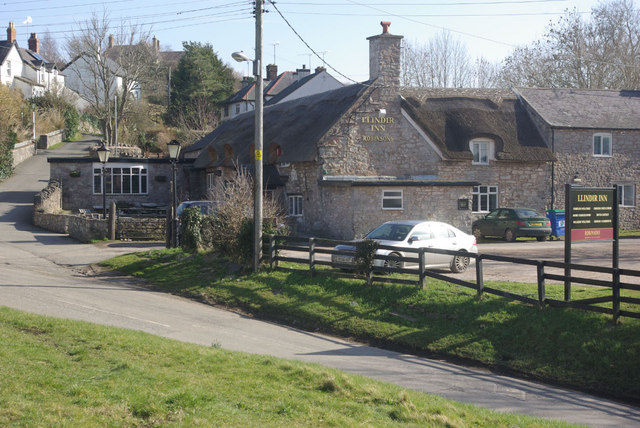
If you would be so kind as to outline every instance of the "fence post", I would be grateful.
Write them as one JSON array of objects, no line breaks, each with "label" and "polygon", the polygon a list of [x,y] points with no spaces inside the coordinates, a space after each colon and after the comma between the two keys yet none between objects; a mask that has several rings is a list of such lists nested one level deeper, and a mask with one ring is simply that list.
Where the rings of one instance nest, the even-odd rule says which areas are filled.
[{"label": "fence post", "polygon": [[537,264],[537,272],[538,294],[538,305],[539,309],[543,309],[545,304],[546,298],[546,291],[544,273],[544,261],[539,261]]},{"label": "fence post", "polygon": [[476,259],[476,276],[477,294],[477,298],[480,298],[482,295],[484,286],[483,281],[483,262],[482,255],[478,255]]},{"label": "fence post", "polygon": [[421,289],[424,289],[426,285],[426,280],[425,282],[426,277],[425,272],[425,250],[424,248],[420,248],[419,253],[419,285]]},{"label": "fence post", "polygon": [[613,282],[612,286],[613,292],[613,320],[614,324],[618,324],[620,315],[620,272],[619,268],[613,268]]},{"label": "fence post", "polygon": [[273,269],[275,260],[274,261],[275,243],[275,235],[270,235],[269,244],[269,259],[270,269]]},{"label": "fence post", "polygon": [[312,276],[316,275],[315,274],[315,238],[311,237],[313,238],[309,238],[309,268]]}]

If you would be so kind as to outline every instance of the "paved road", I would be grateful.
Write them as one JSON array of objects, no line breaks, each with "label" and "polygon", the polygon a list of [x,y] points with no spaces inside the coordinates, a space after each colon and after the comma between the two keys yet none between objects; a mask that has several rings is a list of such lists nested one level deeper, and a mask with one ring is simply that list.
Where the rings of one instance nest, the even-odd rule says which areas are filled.
[{"label": "paved road", "polygon": [[[126,243],[80,244],[64,236],[40,230],[30,225],[32,194],[46,185],[48,169],[43,154],[20,165],[16,176],[0,184],[0,304],[31,312],[139,330],[178,340],[206,345],[219,344],[226,349],[273,355],[279,357],[319,363],[324,365],[394,383],[406,387],[505,412],[515,412],[595,426],[640,426],[640,408],[540,384],[495,375],[485,370],[461,367],[446,363],[378,349],[328,336],[293,329],[255,320],[248,317],[146,289],[134,280],[124,277],[91,275],[89,264],[116,254],[141,249]],[[75,152],[68,147],[67,154]]]}]

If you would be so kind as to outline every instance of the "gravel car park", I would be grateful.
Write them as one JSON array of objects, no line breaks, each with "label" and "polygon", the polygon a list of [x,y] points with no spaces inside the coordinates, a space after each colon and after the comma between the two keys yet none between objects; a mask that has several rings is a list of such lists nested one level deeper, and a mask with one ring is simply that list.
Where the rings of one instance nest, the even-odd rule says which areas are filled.
[{"label": "gravel car park", "polygon": [[[404,268],[404,263],[400,258],[411,257],[416,253],[410,253],[402,250],[409,248],[427,248],[474,253],[478,252],[475,237],[464,232],[448,224],[434,221],[406,220],[408,221],[394,221],[385,223],[368,233],[364,238],[373,240],[384,246],[398,247],[395,249],[378,249],[375,255],[395,257],[399,260],[389,259],[391,260],[374,259],[374,267],[385,267]],[[463,272],[468,268],[470,261],[469,257],[427,252],[425,268],[447,267],[453,272]],[[355,266],[355,245],[338,245],[334,249],[354,254],[332,255],[332,263],[333,267],[347,268]]]}]

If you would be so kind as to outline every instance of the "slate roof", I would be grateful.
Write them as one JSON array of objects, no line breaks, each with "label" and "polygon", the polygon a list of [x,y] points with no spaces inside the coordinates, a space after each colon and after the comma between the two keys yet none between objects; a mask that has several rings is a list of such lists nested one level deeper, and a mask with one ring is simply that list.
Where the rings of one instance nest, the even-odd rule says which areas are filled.
[{"label": "slate roof", "polygon": [[[278,158],[278,162],[297,162],[314,160],[317,154],[316,144],[325,134],[369,88],[368,84],[357,84],[269,106],[264,108],[264,135],[263,144],[266,162],[269,148],[272,143],[278,144],[282,150],[282,155]],[[195,168],[203,168],[219,166],[225,163],[225,145],[230,146],[239,164],[249,163],[251,158],[249,150],[254,141],[254,112],[248,112],[224,122],[213,131],[190,147],[191,151],[208,147],[216,151],[219,159],[213,160],[209,150],[202,150],[195,163]]]},{"label": "slate roof", "polygon": [[4,40],[6,41],[0,41],[0,64],[4,63],[5,60],[14,44],[11,42]]},{"label": "slate roof", "polygon": [[316,72],[299,80],[292,83],[278,93],[272,98],[265,102],[265,106],[275,104],[279,102],[310,81],[321,74]]},{"label": "slate roof", "polygon": [[559,89],[548,89],[518,88],[514,90],[552,127],[608,129],[640,129],[640,91],[622,90]]},{"label": "slate roof", "polygon": [[500,90],[443,89],[439,90],[412,88],[404,88],[400,91],[403,96],[402,107],[447,158],[464,160],[473,159],[468,144],[474,138],[492,138],[495,142],[495,156],[497,160],[522,161],[551,161],[555,158],[532,121],[525,108],[512,91]]}]

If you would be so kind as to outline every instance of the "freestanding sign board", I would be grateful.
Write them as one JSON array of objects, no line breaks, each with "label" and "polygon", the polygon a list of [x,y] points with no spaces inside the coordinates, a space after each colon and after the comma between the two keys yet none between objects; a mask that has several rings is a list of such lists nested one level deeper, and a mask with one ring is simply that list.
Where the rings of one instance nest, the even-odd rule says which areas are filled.
[{"label": "freestanding sign board", "polygon": [[613,247],[612,268],[618,268],[618,215],[617,188],[595,188],[579,187],[567,184],[565,188],[565,287],[565,301],[570,301],[571,251],[571,242],[578,241],[613,240]]}]

